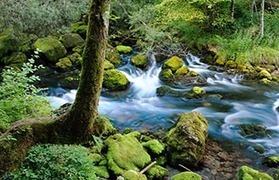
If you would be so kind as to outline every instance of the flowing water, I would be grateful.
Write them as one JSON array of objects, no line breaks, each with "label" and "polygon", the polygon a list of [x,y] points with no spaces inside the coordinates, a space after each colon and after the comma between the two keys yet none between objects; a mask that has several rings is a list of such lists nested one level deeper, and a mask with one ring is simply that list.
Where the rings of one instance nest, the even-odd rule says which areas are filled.
[{"label": "flowing water", "polygon": [[[259,84],[244,82],[242,75],[231,75],[221,72],[209,70],[209,65],[200,62],[200,59],[190,54],[184,58],[185,63],[190,69],[195,71],[207,80],[207,84],[203,88],[210,94],[219,94],[223,96],[220,100],[212,99],[188,99],[168,96],[160,97],[156,96],[156,89],[164,84],[157,78],[161,70],[161,64],[157,63],[153,55],[149,56],[150,64],[148,70],[143,71],[133,66],[129,63],[129,56],[123,58],[127,63],[123,66],[119,68],[127,77],[131,83],[129,90],[118,92],[112,92],[104,91],[101,96],[99,106],[99,113],[104,115],[110,118],[116,127],[122,130],[127,127],[135,129],[144,129],[154,131],[171,127],[176,120],[179,114],[192,111],[197,111],[202,113],[209,121],[209,134],[217,139],[229,139],[235,142],[238,142],[261,146],[265,148],[265,154],[279,154],[279,87],[264,86]],[[76,90],[67,91],[61,88],[50,88],[50,95],[48,98],[55,109],[65,103],[74,101]],[[257,124],[266,128],[266,136],[246,137],[240,136],[239,124]],[[179,85],[175,90],[180,91],[188,90],[192,88],[191,86],[184,87]],[[254,151],[252,147],[251,151]]]}]

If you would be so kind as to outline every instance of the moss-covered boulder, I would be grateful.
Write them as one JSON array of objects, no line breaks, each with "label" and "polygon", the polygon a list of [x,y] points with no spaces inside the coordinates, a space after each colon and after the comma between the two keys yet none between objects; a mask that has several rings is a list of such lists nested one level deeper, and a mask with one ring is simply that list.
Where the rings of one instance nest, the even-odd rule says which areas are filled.
[{"label": "moss-covered boulder", "polygon": [[145,175],[133,170],[129,170],[125,172],[124,172],[122,176],[124,179],[125,180],[147,180],[147,177]]},{"label": "moss-covered boulder", "polygon": [[71,25],[73,26],[70,27],[70,31],[73,33],[77,33],[78,34],[84,39],[86,38],[86,34],[88,26],[83,22],[77,22]]},{"label": "moss-covered boulder", "polygon": [[150,152],[157,155],[161,154],[164,150],[164,145],[157,140],[155,139],[151,140],[150,140],[146,142],[142,143],[143,147],[147,149],[148,151],[149,152]]},{"label": "moss-covered boulder", "polygon": [[187,66],[182,66],[182,67],[177,70],[176,69],[175,76],[184,76],[188,74],[190,70],[189,69]]},{"label": "moss-covered boulder", "polygon": [[202,180],[202,178],[199,174],[192,172],[183,172],[178,174],[177,174],[173,176],[172,176],[171,180]]},{"label": "moss-covered boulder", "polygon": [[230,60],[226,62],[225,67],[225,68],[229,69],[233,69],[237,68],[238,64],[234,61]]},{"label": "moss-covered boulder", "polygon": [[105,53],[106,59],[107,60],[113,64],[113,65],[117,67],[118,66],[121,64],[121,58],[119,53],[116,49],[109,45],[107,45],[106,54]]},{"label": "moss-covered boulder", "polygon": [[74,66],[79,67],[81,66],[82,61],[82,57],[79,53],[75,52],[67,56],[70,60]]},{"label": "moss-covered boulder", "polygon": [[242,166],[239,170],[237,174],[237,180],[273,180],[273,178],[267,174],[265,173],[260,172],[247,166]]},{"label": "moss-covered boulder", "polygon": [[184,166],[189,167],[196,166],[201,159],[204,153],[205,149],[205,143],[208,133],[208,123],[201,113],[197,112],[192,112],[188,113],[185,113],[181,115],[174,127],[170,129],[166,136],[166,143],[167,145],[166,149],[170,163],[175,166],[179,164],[186,165]]},{"label": "moss-covered boulder", "polygon": [[172,69],[170,70],[174,73],[175,72],[184,65],[184,61],[180,58],[176,56],[174,56],[170,58],[165,62],[164,63],[162,67],[162,69]]},{"label": "moss-covered boulder", "polygon": [[20,52],[15,52],[13,53],[9,56],[3,57],[5,58],[0,59],[0,62],[6,65],[14,65],[18,66],[16,65],[20,66],[27,61],[27,58],[25,54]]},{"label": "moss-covered boulder", "polygon": [[108,168],[116,175],[123,175],[126,171],[131,170],[139,172],[142,169],[148,164],[151,162],[151,159],[140,143],[135,137],[136,134],[132,133],[124,135],[118,134],[111,136],[105,141],[105,145],[107,146],[108,152],[107,151]]},{"label": "moss-covered boulder", "polygon": [[206,91],[201,87],[196,86],[192,88],[189,92],[190,97],[194,98],[198,98],[203,97],[206,93]]},{"label": "moss-covered boulder", "polygon": [[219,66],[224,66],[226,62],[226,60],[224,56],[220,55],[219,55],[216,60],[214,64],[215,64]]},{"label": "moss-covered boulder", "polygon": [[112,69],[104,71],[103,87],[108,89],[111,90],[124,90],[128,87],[130,83],[126,76],[120,71],[116,69]]},{"label": "moss-covered boulder", "polygon": [[157,180],[162,180],[167,177],[168,173],[168,170],[167,169],[163,167],[158,165],[155,165],[153,166],[146,172],[148,179]]},{"label": "moss-covered boulder", "polygon": [[279,156],[267,156],[269,157],[265,157],[263,161],[263,165],[264,164],[269,167],[279,168]]},{"label": "moss-covered boulder", "polygon": [[109,179],[110,175],[109,177],[109,173],[108,170],[106,166],[95,166],[94,169],[94,171],[97,176],[98,178],[99,176],[98,180],[100,178]]},{"label": "moss-covered boulder", "polygon": [[8,29],[3,30],[0,34],[0,60],[1,58],[1,57],[5,56],[8,52],[15,51],[17,47],[15,46],[16,38],[14,29],[10,28]]},{"label": "moss-covered boulder", "polygon": [[262,138],[266,137],[268,135],[267,130],[267,129],[264,125],[258,124],[240,124],[239,127],[239,134],[245,137],[254,138],[252,139]]},{"label": "moss-covered boulder", "polygon": [[147,62],[148,62],[147,58],[145,54],[138,54],[136,55],[131,58],[131,63],[135,66],[139,68],[143,69],[147,66]]},{"label": "moss-covered boulder", "polygon": [[159,74],[159,76],[160,80],[165,81],[169,81],[173,80],[174,75],[173,74],[171,70],[172,69],[166,69],[162,70]]},{"label": "moss-covered boulder", "polygon": [[132,47],[123,45],[118,45],[117,47],[116,45],[116,49],[119,53],[126,54],[131,53],[133,51]]},{"label": "moss-covered boulder", "polygon": [[261,79],[265,78],[269,80],[272,80],[272,76],[271,75],[266,69],[264,69],[260,71],[258,75],[258,78]]},{"label": "moss-covered boulder", "polygon": [[65,48],[72,48],[77,46],[81,46],[83,45],[85,41],[84,40],[79,34],[75,33],[70,33],[63,35],[60,37],[60,41],[61,41]]},{"label": "moss-covered boulder", "polygon": [[98,116],[94,119],[93,124],[93,134],[99,136],[106,136],[111,135],[116,133],[117,131],[111,123],[109,119],[103,116]]},{"label": "moss-covered boulder", "polygon": [[59,59],[59,60],[55,65],[57,68],[63,71],[67,71],[68,70],[72,67],[72,63],[70,59],[67,57],[66,57]]},{"label": "moss-covered boulder", "polygon": [[114,69],[115,68],[113,64],[109,61],[107,60],[105,60],[104,63],[104,70]]},{"label": "moss-covered boulder", "polygon": [[65,47],[63,45],[58,39],[58,38],[52,36],[48,36],[48,37],[38,39],[34,44],[34,48],[38,50],[45,55],[48,60],[55,63],[59,61],[58,60],[66,55],[67,51]]}]

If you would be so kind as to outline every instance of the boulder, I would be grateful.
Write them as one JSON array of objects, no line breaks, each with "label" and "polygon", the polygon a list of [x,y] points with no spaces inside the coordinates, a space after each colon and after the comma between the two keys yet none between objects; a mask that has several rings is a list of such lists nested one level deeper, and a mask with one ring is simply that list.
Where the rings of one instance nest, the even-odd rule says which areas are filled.
[{"label": "boulder", "polygon": [[196,86],[194,87],[189,91],[190,97],[195,98],[199,98],[203,97],[206,93],[206,92],[203,88]]},{"label": "boulder", "polygon": [[267,134],[267,129],[264,125],[256,124],[240,124],[239,127],[239,134],[245,137],[254,138],[252,139],[262,138],[266,137],[268,133]]},{"label": "boulder", "polygon": [[189,69],[187,66],[182,66],[182,67],[177,70],[176,69],[175,76],[184,76],[188,74],[190,70]]},{"label": "boulder", "polygon": [[38,50],[45,55],[48,60],[54,63],[58,62],[58,60],[66,55],[67,51],[65,47],[63,45],[57,38],[52,36],[48,36],[48,37],[38,39],[34,44],[34,48]]},{"label": "boulder", "polygon": [[1,59],[0,62],[6,65],[19,65],[19,66],[26,62],[27,60],[27,58],[25,54],[20,52],[15,52],[13,53],[9,56],[7,56]]},{"label": "boulder", "polygon": [[82,62],[82,57],[79,53],[75,52],[67,56],[70,60],[74,66],[80,67]]},{"label": "boulder", "polygon": [[108,170],[106,166],[95,166],[94,169],[95,174],[99,177],[97,178],[100,179],[104,178],[105,179],[109,179],[109,174]]},{"label": "boulder", "polygon": [[157,140],[155,139],[151,140],[150,140],[146,142],[142,143],[142,146],[148,150],[148,152],[150,152],[157,155],[161,154],[164,150],[164,145]]},{"label": "boulder", "polygon": [[70,59],[68,57],[64,57],[64,58],[59,59],[59,61],[55,64],[57,68],[63,71],[67,71],[68,70],[72,67],[72,63]]},{"label": "boulder", "polygon": [[77,33],[78,34],[84,39],[86,38],[86,34],[88,26],[83,22],[77,22],[71,25],[73,26],[70,27],[70,31],[73,33]]},{"label": "boulder", "polygon": [[113,64],[113,65],[117,67],[118,66],[121,64],[121,58],[119,53],[116,49],[109,45],[108,45],[106,50],[106,54],[105,55],[107,60]]},{"label": "boulder", "polygon": [[108,89],[111,90],[124,90],[128,87],[130,83],[129,81],[124,74],[120,71],[116,69],[112,69],[104,71],[103,87]]},{"label": "boulder", "polygon": [[145,175],[133,170],[130,170],[126,171],[124,174],[123,172],[123,176],[124,180],[147,180],[147,177]]},{"label": "boulder", "polygon": [[267,156],[269,157],[265,157],[263,161],[263,165],[264,164],[269,167],[279,168],[279,156]]},{"label": "boulder", "polygon": [[108,152],[107,151],[108,168],[116,175],[122,175],[127,171],[132,170],[138,172],[151,162],[151,159],[140,143],[135,137],[136,136],[140,134],[138,133],[130,133],[125,135],[117,134],[113,135],[106,139],[105,144],[107,146]]},{"label": "boulder", "polygon": [[161,178],[161,180],[167,177],[168,173],[168,170],[165,168],[161,166],[157,165],[153,165],[150,169],[149,168],[147,172],[146,172],[148,179],[153,179],[157,180],[155,179],[160,180]]},{"label": "boulder", "polygon": [[225,68],[229,69],[233,69],[237,68],[238,65],[237,64],[235,61],[230,60],[226,62],[225,67]]},{"label": "boulder", "polygon": [[131,53],[133,51],[132,47],[129,46],[119,45],[117,47],[116,45],[116,49],[119,53],[126,54]]},{"label": "boulder", "polygon": [[143,69],[147,66],[147,62],[148,62],[147,58],[145,54],[138,54],[136,55],[131,58],[131,63],[135,66],[139,68]]},{"label": "boulder", "polygon": [[175,166],[181,164],[187,167],[191,167],[196,166],[201,159],[204,153],[205,149],[205,143],[208,133],[208,123],[201,113],[197,112],[192,112],[188,113],[185,113],[181,115],[176,124],[172,129],[170,129],[166,136],[166,142],[167,146],[166,149],[170,163]]},{"label": "boulder", "polygon": [[107,60],[105,60],[104,63],[104,70],[114,69],[115,68],[113,64],[109,61]]},{"label": "boulder", "polygon": [[93,124],[93,132],[91,132],[95,135],[100,136],[106,136],[114,134],[118,131],[114,128],[109,119],[103,116],[98,116],[94,119]]},{"label": "boulder", "polygon": [[265,69],[264,69],[260,71],[258,75],[259,79],[261,79],[265,78],[269,80],[272,80],[272,77],[270,73]]},{"label": "boulder", "polygon": [[163,69],[159,74],[159,76],[160,80],[165,81],[169,81],[173,80],[174,75],[173,74],[171,70],[172,69]]},{"label": "boulder", "polygon": [[192,172],[183,172],[178,174],[177,174],[173,176],[172,176],[171,180],[202,180],[202,178],[199,174]]},{"label": "boulder", "polygon": [[70,33],[63,35],[60,37],[60,41],[61,41],[65,48],[73,48],[77,46],[81,46],[83,45],[85,41],[84,40],[79,34],[75,33]]},{"label": "boulder", "polygon": [[239,170],[237,174],[237,180],[273,180],[273,178],[267,174],[265,173],[260,172],[247,166],[242,166]]},{"label": "boulder", "polygon": [[180,58],[176,56],[174,56],[170,58],[165,62],[164,63],[162,67],[162,69],[170,69],[173,73],[175,72],[184,65],[184,61]]}]

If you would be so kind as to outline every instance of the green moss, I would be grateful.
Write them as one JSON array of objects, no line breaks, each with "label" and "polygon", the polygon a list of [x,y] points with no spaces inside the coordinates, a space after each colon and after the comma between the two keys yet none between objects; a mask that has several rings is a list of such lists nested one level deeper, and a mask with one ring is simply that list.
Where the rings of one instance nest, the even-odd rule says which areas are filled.
[{"label": "green moss", "polygon": [[272,177],[275,179],[273,180],[278,180],[279,178],[279,169],[277,169],[273,172]]},{"label": "green moss", "polygon": [[263,161],[263,163],[269,167],[273,167],[278,168],[279,166],[279,156],[267,156],[269,157],[265,157]]},{"label": "green moss", "polygon": [[0,34],[0,58],[7,54],[8,52],[16,50],[18,48],[15,45],[16,38],[14,29],[12,28],[7,28],[9,29],[4,29]]},{"label": "green moss", "polygon": [[105,60],[104,63],[104,70],[114,69],[115,68],[113,64],[109,61],[107,60]]},{"label": "green moss", "polygon": [[106,166],[96,166],[95,168],[94,166],[94,171],[96,175],[100,178],[110,179],[108,178],[110,177],[109,174],[108,170]]},{"label": "green moss", "polygon": [[237,174],[237,180],[273,180],[273,178],[267,174],[265,173],[260,172],[251,168],[247,166],[242,166],[239,170]]},{"label": "green moss", "polygon": [[123,173],[123,178],[126,180],[147,180],[147,179],[145,175],[138,172],[137,171],[129,170],[130,171],[125,171],[127,172]]},{"label": "green moss", "polygon": [[168,158],[172,165],[176,165],[181,164],[187,167],[195,166],[201,159],[205,150],[205,142],[207,137],[208,127],[208,123],[206,119],[200,113],[196,112],[186,113],[182,114],[174,127],[167,133],[166,138],[166,142],[167,146],[166,150],[168,155]]},{"label": "green moss", "polygon": [[184,65],[184,61],[180,58],[176,56],[174,56],[172,57],[165,62],[162,67],[162,69],[171,69],[172,72],[175,72],[176,71]]},{"label": "green moss", "polygon": [[144,143],[142,143],[143,147],[150,151],[151,152],[158,155],[162,153],[164,150],[164,145],[157,140],[155,139],[153,140],[151,140]]},{"label": "green moss", "polygon": [[192,92],[194,96],[200,96],[206,94],[206,92],[203,88],[197,86],[193,87],[193,88],[190,92],[191,94]]},{"label": "green moss", "polygon": [[117,47],[116,45],[116,50],[120,53],[126,54],[131,53],[133,49],[129,46],[119,45]]},{"label": "green moss", "polygon": [[143,69],[147,66],[147,58],[145,54],[138,54],[134,56],[131,58],[131,63],[137,67]]},{"label": "green moss", "polygon": [[150,163],[151,159],[150,157],[136,138],[128,134],[126,135],[116,134],[114,135],[109,137],[105,142],[105,144],[108,148],[107,156],[108,162],[108,168],[112,171],[117,175],[123,174],[126,171],[130,170],[139,171],[149,163]]},{"label": "green moss", "polygon": [[226,60],[224,56],[221,56],[219,55],[216,60],[215,63],[216,65],[220,66],[224,66],[226,62]]},{"label": "green moss", "polygon": [[238,65],[237,64],[235,61],[230,60],[226,62],[225,67],[229,69],[233,69],[237,68]]},{"label": "green moss", "polygon": [[161,71],[159,75],[160,80],[165,81],[171,81],[173,78],[173,74],[171,70],[172,69],[165,69]]},{"label": "green moss", "polygon": [[69,70],[72,66],[72,64],[71,60],[67,57],[59,59],[59,61],[55,64],[57,68],[58,68],[65,71],[65,70]]},{"label": "green moss", "polygon": [[102,136],[106,136],[110,135],[115,134],[117,130],[114,128],[109,119],[103,116],[97,116],[94,120],[93,125],[94,129],[93,127],[93,134],[95,135]]},{"label": "green moss", "polygon": [[72,51],[78,53],[78,54],[82,54],[83,50],[83,46],[77,46],[73,48],[72,47]]},{"label": "green moss", "polygon": [[187,75],[189,71],[189,68],[186,66],[184,66],[182,67],[177,70],[176,69],[175,75],[178,76]]},{"label": "green moss", "polygon": [[104,74],[103,87],[108,89],[111,90],[123,90],[127,88],[130,83],[124,74],[120,71],[116,69],[110,69],[112,70],[108,70],[104,71]]},{"label": "green moss", "polygon": [[177,174],[172,177],[171,180],[202,180],[202,178],[199,174],[192,172],[184,172]]},{"label": "green moss", "polygon": [[187,76],[194,77],[198,76],[198,73],[195,71],[191,71],[193,70],[189,71],[189,74],[188,72]]},{"label": "green moss", "polygon": [[155,165],[153,166],[149,169],[148,170],[146,174],[147,174],[148,179],[165,179],[163,178],[167,177],[168,173],[168,170],[165,168],[158,165]]},{"label": "green moss", "polygon": [[86,38],[86,34],[88,26],[83,22],[79,22],[72,24],[72,26],[70,28],[70,30],[71,32],[79,34],[81,37],[85,39]]},{"label": "green moss", "polygon": [[269,80],[270,79],[264,78],[260,80],[260,83],[267,85],[271,83],[271,81]]},{"label": "green moss", "polygon": [[89,155],[89,157],[92,161],[94,164],[98,164],[102,159],[102,156],[100,154],[96,153],[93,153]]},{"label": "green moss", "polygon": [[61,42],[56,38],[52,36],[47,36],[49,37],[42,38],[37,40],[34,44],[35,49],[37,49],[45,55],[49,61],[54,62],[58,62],[58,60],[66,55],[67,51]]},{"label": "green moss", "polygon": [[105,56],[107,60],[113,64],[115,66],[119,66],[121,64],[121,60],[119,52],[114,48],[112,46],[108,45],[107,47]]},{"label": "green moss", "polygon": [[79,53],[75,52],[74,53],[67,56],[70,60],[74,66],[81,66],[82,61],[82,57]]},{"label": "green moss", "polygon": [[12,55],[1,59],[0,62],[4,63],[6,65],[18,65],[20,66],[27,61],[27,58],[25,54],[20,52],[15,52],[11,54]]},{"label": "green moss", "polygon": [[266,69],[264,69],[260,71],[258,75],[259,78],[261,79],[265,78],[269,80],[272,80],[272,76],[271,75]]},{"label": "green moss", "polygon": [[64,47],[68,48],[72,48],[77,46],[81,46],[83,45],[85,41],[84,40],[79,34],[75,33],[67,33],[69,34],[62,35],[60,38],[60,40],[64,46]]}]

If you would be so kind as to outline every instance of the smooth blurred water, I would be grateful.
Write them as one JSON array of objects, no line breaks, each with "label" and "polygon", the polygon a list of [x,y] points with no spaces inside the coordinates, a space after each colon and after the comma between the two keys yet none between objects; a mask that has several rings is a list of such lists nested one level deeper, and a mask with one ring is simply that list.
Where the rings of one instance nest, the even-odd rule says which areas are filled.
[{"label": "smooth blurred water", "polygon": [[[210,94],[218,94],[222,95],[222,100],[207,99],[193,100],[175,97],[156,97],[156,89],[164,84],[159,80],[158,76],[161,70],[161,64],[157,64],[153,55],[149,56],[150,63],[149,70],[143,71],[133,66],[129,62],[129,57],[126,57],[127,64],[119,68],[127,77],[131,83],[130,87],[127,91],[117,92],[110,92],[104,91],[100,99],[99,108],[99,113],[105,115],[110,118],[115,125],[120,129],[128,127],[136,129],[144,129],[154,131],[171,127],[176,121],[179,114],[192,111],[199,111],[209,120],[209,133],[214,137],[218,139],[227,138],[237,142],[246,142],[263,146],[266,150],[266,154],[279,154],[279,86],[274,87],[266,86],[244,82],[242,75],[231,75],[221,72],[212,71],[208,69],[209,65],[200,62],[200,59],[190,54],[184,59],[185,63],[190,69],[195,71],[207,80],[207,85],[203,88]],[[74,101],[76,90],[66,91],[60,88],[51,88],[49,99],[54,108],[56,108],[68,102],[72,103]],[[267,130],[271,132],[267,137],[251,138],[244,137],[239,134],[239,124],[250,124],[252,123],[267,127]],[[191,87],[179,88],[179,90],[191,89]]]}]

